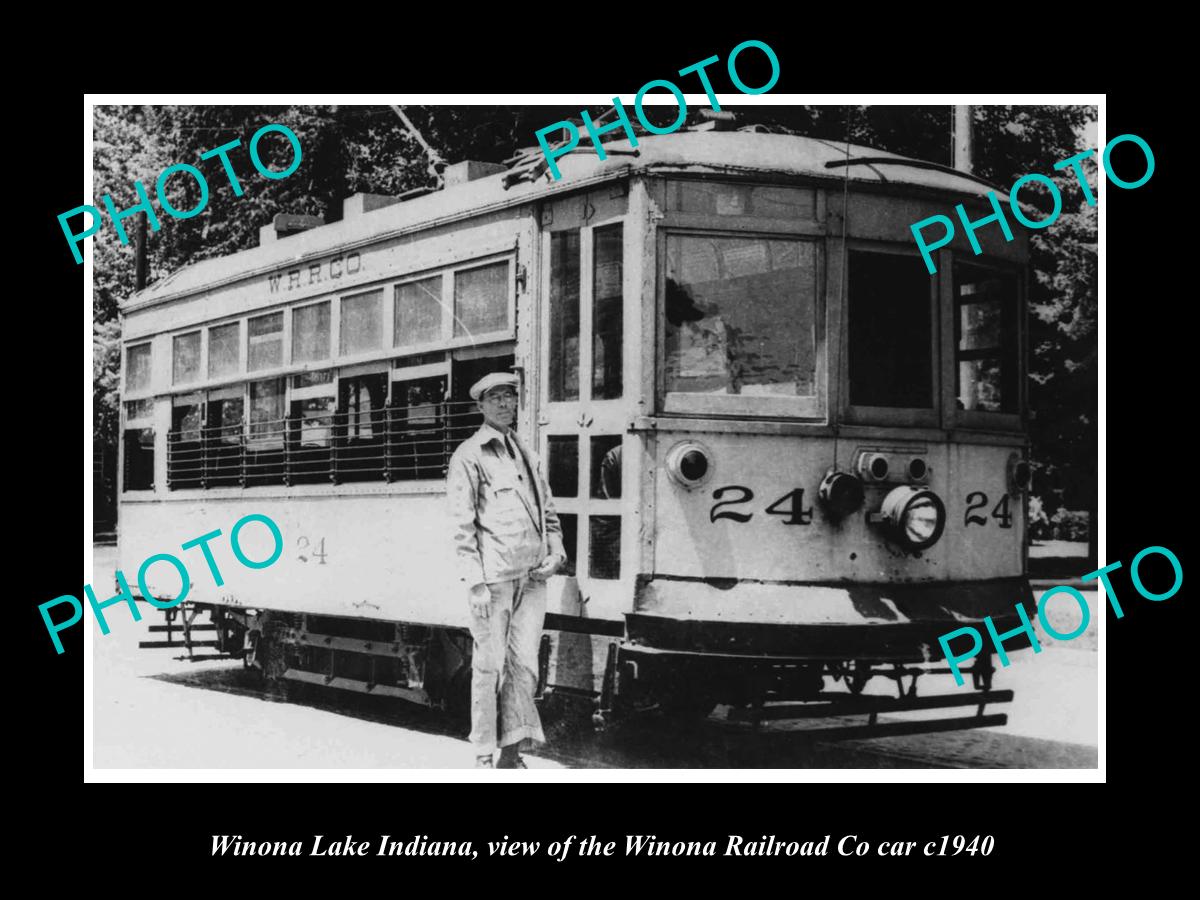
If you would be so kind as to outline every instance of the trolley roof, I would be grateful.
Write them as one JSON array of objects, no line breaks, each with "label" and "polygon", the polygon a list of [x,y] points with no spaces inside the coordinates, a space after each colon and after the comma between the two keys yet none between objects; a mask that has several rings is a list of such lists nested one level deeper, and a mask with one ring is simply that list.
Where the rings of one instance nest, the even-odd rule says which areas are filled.
[{"label": "trolley roof", "polygon": [[1005,203],[1008,195],[980,178],[935,164],[863,146],[807,137],[753,132],[684,132],[668,135],[639,137],[636,149],[626,140],[603,143],[607,158],[601,162],[585,135],[576,149],[556,160],[563,177],[551,181],[540,152],[528,154],[509,171],[470,181],[312,229],[227,256],[200,261],[184,267],[125,300],[121,307],[128,312],[200,292],[291,264],[295,266],[337,250],[347,250],[392,237],[591,186],[635,172],[649,171],[732,176],[772,176],[841,183],[846,179],[851,186],[899,185],[962,197],[983,197],[992,188]]}]

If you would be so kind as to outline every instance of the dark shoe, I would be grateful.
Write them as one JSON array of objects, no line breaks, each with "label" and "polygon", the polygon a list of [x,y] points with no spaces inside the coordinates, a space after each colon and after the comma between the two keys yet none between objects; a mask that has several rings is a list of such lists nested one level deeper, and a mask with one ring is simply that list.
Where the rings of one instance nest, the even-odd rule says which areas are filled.
[{"label": "dark shoe", "polygon": [[476,757],[475,768],[483,768],[481,769],[495,768],[492,755],[479,756]]},{"label": "dark shoe", "polygon": [[528,768],[520,754],[508,755],[502,752],[499,761],[495,767],[499,769],[526,769]]}]

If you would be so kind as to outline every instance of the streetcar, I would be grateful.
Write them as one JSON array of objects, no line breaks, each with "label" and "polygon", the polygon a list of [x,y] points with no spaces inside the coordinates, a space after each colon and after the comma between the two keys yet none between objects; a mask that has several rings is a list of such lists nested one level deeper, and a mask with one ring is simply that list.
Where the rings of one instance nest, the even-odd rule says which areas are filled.
[{"label": "streetcar", "polygon": [[[705,716],[721,704],[734,716],[840,717],[824,732],[845,737],[1003,724],[1011,691],[994,690],[990,646],[967,667],[971,684],[955,688],[937,637],[990,615],[1000,633],[1019,625],[1015,605],[1031,601],[1026,569],[1028,239],[1019,229],[1008,242],[995,224],[977,229],[978,254],[962,234],[935,252],[936,274],[928,273],[908,226],[961,203],[974,220],[990,214],[986,181],[954,169],[866,147],[707,123],[668,135],[605,142],[603,155],[581,148],[559,160],[561,179],[550,181],[541,156],[526,151],[505,164],[465,161],[446,167],[442,186],[397,197],[356,193],[333,224],[282,214],[261,230],[259,247],[189,265],[124,300],[119,559],[121,569],[252,513],[277,522],[286,547],[272,568],[221,587],[199,574],[151,646],[210,646],[276,678],[457,709],[469,692],[471,643],[446,515],[445,469],[453,450],[483,422],[467,388],[488,371],[519,375],[518,434],[541,455],[571,559],[549,585],[538,694],[589,702],[598,725],[625,714]],[[969,705],[971,715],[919,721],[877,715]],[[168,603],[179,584],[153,583],[148,592]]]}]

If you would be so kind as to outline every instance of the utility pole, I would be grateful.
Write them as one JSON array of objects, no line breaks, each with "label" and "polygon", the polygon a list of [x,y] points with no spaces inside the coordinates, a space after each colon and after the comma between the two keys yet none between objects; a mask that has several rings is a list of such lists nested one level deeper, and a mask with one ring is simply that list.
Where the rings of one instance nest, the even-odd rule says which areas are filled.
[{"label": "utility pole", "polygon": [[953,168],[968,173],[973,172],[973,142],[972,129],[973,107],[969,105],[960,105],[953,107],[951,161]]},{"label": "utility pole", "polygon": [[147,217],[145,213],[139,214],[135,241],[135,289],[139,291],[146,287],[148,262],[147,257]]}]

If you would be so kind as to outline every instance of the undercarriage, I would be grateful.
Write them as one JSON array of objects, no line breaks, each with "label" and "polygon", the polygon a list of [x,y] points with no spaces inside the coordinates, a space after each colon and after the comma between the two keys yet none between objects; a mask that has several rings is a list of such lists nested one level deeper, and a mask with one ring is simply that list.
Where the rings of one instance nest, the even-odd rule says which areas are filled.
[{"label": "undercarriage", "polygon": [[[554,637],[545,632],[539,652],[537,697],[545,709],[589,707],[593,726],[601,731],[630,718],[658,717],[671,721],[713,719],[726,727],[756,729],[787,721],[806,735],[828,741],[1006,725],[1007,714],[986,711],[988,706],[1013,701],[1013,691],[992,690],[994,667],[989,654],[980,654],[968,670],[970,685],[935,694],[919,694],[918,683],[925,676],[950,676],[950,668],[931,662],[876,659],[824,659],[660,648],[606,638],[605,664],[598,690],[588,691],[547,684]],[[190,659],[237,658],[275,684],[305,684],[391,698],[445,710],[456,720],[467,721],[470,701],[471,637],[465,630],[435,626],[184,603],[165,612],[166,624],[149,627],[167,639],[140,642],[144,648],[183,648]],[[972,714],[910,720],[894,718],[905,713],[974,708]],[[209,612],[211,622],[196,622],[202,612]]]}]

